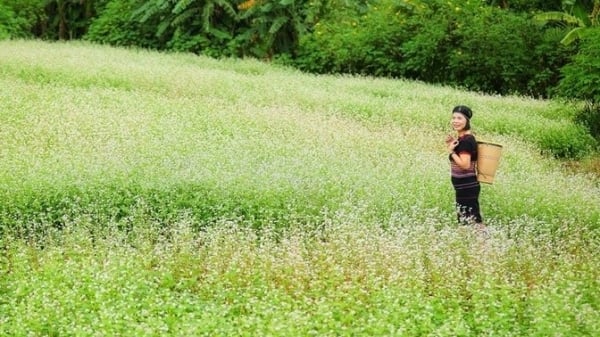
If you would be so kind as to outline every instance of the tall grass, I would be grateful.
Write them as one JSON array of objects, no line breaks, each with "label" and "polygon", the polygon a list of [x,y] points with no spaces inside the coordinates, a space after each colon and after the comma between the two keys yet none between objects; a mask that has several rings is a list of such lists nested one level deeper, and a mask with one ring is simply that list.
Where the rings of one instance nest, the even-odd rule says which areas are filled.
[{"label": "tall grass", "polygon": [[[520,97],[494,97],[400,80],[309,75],[248,60],[215,60],[184,54],[164,54],[75,43],[62,44],[27,41],[4,41],[0,43],[0,249],[0,333],[11,335],[442,335],[593,335],[598,332],[598,231],[600,227],[600,189],[597,178],[563,171],[544,142],[550,140],[558,150],[570,149],[564,134],[587,138],[571,120],[570,106]],[[483,187],[481,202],[485,220],[491,228],[490,237],[483,241],[469,230],[455,225],[448,163],[442,140],[447,132],[451,108],[458,103],[473,106],[476,137],[505,145],[495,185]]]}]

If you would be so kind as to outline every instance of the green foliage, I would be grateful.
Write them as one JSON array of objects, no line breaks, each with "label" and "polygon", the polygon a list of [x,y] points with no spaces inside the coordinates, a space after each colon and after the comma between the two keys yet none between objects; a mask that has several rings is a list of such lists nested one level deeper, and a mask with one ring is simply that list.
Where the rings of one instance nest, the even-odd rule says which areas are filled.
[{"label": "green foliage", "polygon": [[550,88],[558,82],[558,69],[567,62],[573,48],[557,48],[551,36],[535,25],[526,15],[490,7],[482,7],[478,1],[467,1],[455,4],[444,1],[410,2],[384,1],[372,2],[362,11],[352,7],[333,13],[318,23],[313,33],[302,39],[295,65],[304,70],[321,73],[352,73],[368,75],[401,77],[421,80],[430,83],[450,84],[477,91],[505,94],[518,93],[546,97]]},{"label": "green foliage", "polygon": [[452,32],[452,40],[456,41],[453,49],[448,51],[448,77],[454,84],[463,86],[470,89],[491,93],[507,94],[514,93],[528,93],[532,79],[541,71],[545,69],[545,64],[540,62],[535,53],[530,52],[538,46],[541,39],[541,32],[526,16],[490,8],[483,8],[464,15],[456,20],[456,27]]},{"label": "green foliage", "polygon": [[164,37],[169,40],[168,48],[173,50],[191,52],[217,57],[222,56],[240,56],[235,53],[236,45],[234,40],[239,26],[234,2],[229,0],[210,0],[206,1],[176,1],[170,9],[170,13],[162,14],[162,18],[168,18],[163,21],[164,27],[163,31],[173,31],[172,37]]},{"label": "green foliage", "polygon": [[[439,0],[406,2],[393,0],[325,1],[196,0],[102,1],[34,0],[46,12],[37,16],[36,27],[41,27],[34,35],[49,38],[77,38],[89,30],[83,37],[87,40],[115,45],[190,52],[217,57],[226,56],[276,59],[307,71],[321,73],[342,73],[411,78],[433,83],[450,84],[473,90],[501,94],[516,93],[546,97],[559,79],[558,70],[566,63],[574,48],[553,48],[549,33],[533,26],[524,12],[534,10],[557,10],[557,2],[528,3],[517,1],[488,2],[487,6],[478,1],[468,0],[453,2]],[[590,3],[579,1],[572,4],[564,3],[572,15],[582,16],[578,8],[589,9]],[[4,36],[15,35],[4,28]],[[588,22],[596,22],[593,12]],[[50,17],[45,23],[38,18]]]},{"label": "green foliage", "polygon": [[8,33],[12,38],[39,38],[56,40],[57,39],[79,39],[85,34],[93,19],[104,7],[108,0],[26,0],[18,1],[0,0],[0,16],[6,16],[0,22],[0,26],[9,25]]},{"label": "green foliage", "polygon": [[561,96],[581,100],[587,103],[578,118],[581,122],[588,127],[593,134],[598,138],[600,137],[600,28],[596,28],[587,30],[580,42],[580,49],[577,55],[574,56],[572,62],[566,65],[560,70],[563,77],[557,88],[557,94]]},{"label": "green foliage", "polygon": [[10,30],[12,30],[12,27],[13,25],[9,23],[13,20],[14,14],[11,9],[5,6],[4,4],[0,3],[0,40],[6,39],[6,38],[10,37]]},{"label": "green foliage", "polygon": [[297,51],[300,38],[308,33],[332,4],[325,1],[289,0],[276,1],[248,0],[237,6],[240,10],[239,17],[244,28],[239,37],[244,40],[242,54],[261,58],[271,58],[277,54],[286,54],[294,57]]},{"label": "green foliage", "polygon": [[89,41],[117,46],[127,46],[156,49],[161,47],[156,38],[154,29],[148,24],[143,24],[133,18],[131,13],[144,1],[136,0],[110,0],[97,18],[92,23],[83,39]]},{"label": "green foliage", "polygon": [[560,24],[570,29],[564,36],[560,43],[568,45],[577,40],[581,39],[585,31],[599,25],[600,9],[600,1],[594,0],[577,0],[573,1],[563,1],[563,11],[552,11],[540,13],[535,16],[536,20],[544,24]]},{"label": "green foliage", "polygon": [[550,128],[537,137],[540,146],[544,152],[552,155],[558,158],[580,159],[592,152],[597,144],[593,138],[585,128],[568,126],[563,126],[565,127]]},{"label": "green foliage", "polygon": [[453,6],[442,1],[434,1],[425,3],[407,4],[400,7],[398,14],[406,19],[403,23],[407,32],[405,40],[401,42],[402,62],[400,66],[402,72],[402,76],[432,83],[445,83],[452,77],[445,71],[448,67],[448,57],[457,45],[452,40],[451,35],[456,23],[460,24],[462,13],[458,13]]},{"label": "green foliage", "polygon": [[587,101],[583,108],[576,117],[576,121],[577,121],[588,129],[591,134],[595,137],[600,145],[600,104]]},{"label": "green foliage", "polygon": [[538,63],[534,66],[536,70],[532,72],[532,76],[528,83],[527,88],[524,92],[534,97],[553,97],[555,89],[561,78],[561,68],[565,65],[571,62],[571,56],[575,55],[577,51],[577,45],[566,45],[559,43],[564,35],[564,29],[554,27],[544,29],[540,38],[535,45],[532,51],[532,59],[537,59]]},{"label": "green foliage", "polygon": [[392,1],[369,1],[364,4],[355,3],[350,5],[341,5],[316,23],[312,34],[305,36],[301,39],[297,56],[294,61],[294,65],[303,70],[320,73],[347,73],[383,76],[401,76],[400,61],[402,57],[400,46],[404,36],[404,30],[401,24],[401,18],[396,15],[396,8]]},{"label": "green foliage", "polygon": [[[556,85],[557,71],[552,72],[550,65],[566,59],[568,51],[554,48],[551,42],[545,42],[542,38],[542,32],[525,15],[489,7],[482,7],[473,2],[465,2],[459,5],[448,5],[445,1],[427,2],[426,6],[408,6],[402,11],[407,18],[405,25],[412,35],[402,45],[404,59],[402,66],[404,70],[403,75],[429,82],[451,84],[477,91],[502,94],[521,93],[537,96],[546,96],[549,86]],[[539,52],[531,53],[539,47]],[[547,53],[548,48],[553,51]]]},{"label": "green foliage", "polygon": [[489,5],[499,7],[499,8],[522,12],[540,11],[547,11],[560,10],[563,2],[563,0],[485,0],[484,2]]},{"label": "green foliage", "polygon": [[585,100],[596,103],[600,102],[600,28],[587,31],[584,39],[580,42],[580,50],[573,58],[573,62],[563,67],[561,71],[563,77],[557,89],[562,96]]},{"label": "green foliage", "polygon": [[[193,2],[187,2],[174,11],[178,16],[173,22],[178,28],[176,39],[172,42],[173,49],[197,52],[201,50],[215,50],[211,55],[246,56],[271,59],[275,54],[284,54],[295,55],[299,39],[319,17],[326,6],[323,1],[246,1],[238,2],[236,7],[233,2],[221,0],[213,2],[206,2],[201,12],[203,34],[199,32],[194,33],[194,24],[187,23],[179,18],[185,17],[194,18]],[[198,41],[198,48],[193,48],[190,41]],[[223,18],[225,12],[227,17]]]},{"label": "green foliage", "polygon": [[45,27],[41,33],[35,35],[42,38],[55,40],[59,39],[64,40],[79,39],[83,37],[87,31],[90,24],[97,13],[97,7],[100,8],[109,0],[102,0],[98,1],[92,0],[48,0],[44,2],[45,15],[44,20]]},{"label": "green foliage", "polygon": [[[581,31],[597,24],[600,7],[598,1],[478,1],[472,0],[450,1],[345,0],[327,1],[322,0],[276,1],[250,0],[122,0],[29,0],[17,2],[2,0],[0,37],[40,37],[48,39],[83,39],[107,44],[197,53],[215,57],[253,57],[280,61],[307,71],[319,73],[342,73],[411,78],[433,83],[450,84],[473,90],[504,94],[516,93],[548,98],[559,79],[559,69],[568,62],[576,47],[553,47],[554,37],[560,26],[567,31],[568,26],[558,24],[573,19],[577,26],[568,37],[578,37]],[[551,29],[541,31],[531,24],[529,15],[542,10]],[[560,17],[548,17],[553,13],[559,13]]]},{"label": "green foliage", "polygon": [[0,38],[31,38],[41,33],[45,30],[46,20],[44,9],[46,0],[26,0],[20,1],[0,0]]},{"label": "green foliage", "polygon": [[[130,34],[134,40],[136,35],[152,32],[154,41],[150,41],[146,44],[158,49],[165,49],[203,54],[215,57],[224,56],[270,58],[275,54],[285,53],[293,55],[297,48],[299,37],[306,32],[311,23],[318,19],[326,6],[324,2],[292,1],[271,2],[265,1],[200,0],[192,1],[184,0],[178,1],[154,0],[150,1],[130,1],[130,7],[118,2],[110,7],[122,10],[119,17],[117,10],[104,11],[96,24],[107,28],[91,30],[90,39],[94,41],[122,40],[122,34]],[[108,28],[121,21],[129,22],[123,29],[112,33]]]}]

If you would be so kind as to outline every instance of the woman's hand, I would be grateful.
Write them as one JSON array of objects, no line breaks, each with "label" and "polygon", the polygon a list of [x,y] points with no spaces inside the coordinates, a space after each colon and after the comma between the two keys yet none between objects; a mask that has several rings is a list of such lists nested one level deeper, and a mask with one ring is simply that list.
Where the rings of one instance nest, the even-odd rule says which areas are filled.
[{"label": "woman's hand", "polygon": [[449,153],[453,153],[455,148],[458,144],[458,140],[453,137],[450,135],[449,134],[446,138],[446,141],[447,149]]}]

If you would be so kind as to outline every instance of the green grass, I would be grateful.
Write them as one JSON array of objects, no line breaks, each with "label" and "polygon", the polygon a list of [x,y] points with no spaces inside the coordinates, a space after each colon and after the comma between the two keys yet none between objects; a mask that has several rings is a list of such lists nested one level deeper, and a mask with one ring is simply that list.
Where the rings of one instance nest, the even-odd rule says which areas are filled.
[{"label": "green grass", "polygon": [[[586,133],[572,122],[573,108],[565,104],[519,97],[496,97],[402,80],[310,75],[250,60],[216,60],[184,54],[165,54],[73,43],[0,41],[0,250],[0,335],[98,335],[315,336],[370,335],[376,336],[564,335],[593,336],[600,332],[599,262],[600,190],[597,177],[565,171],[553,155],[583,156],[595,146]],[[450,109],[460,103],[473,107],[476,137],[505,145],[495,184],[482,187],[482,211],[492,233],[486,241],[454,223],[453,194],[443,140],[449,129]]]}]

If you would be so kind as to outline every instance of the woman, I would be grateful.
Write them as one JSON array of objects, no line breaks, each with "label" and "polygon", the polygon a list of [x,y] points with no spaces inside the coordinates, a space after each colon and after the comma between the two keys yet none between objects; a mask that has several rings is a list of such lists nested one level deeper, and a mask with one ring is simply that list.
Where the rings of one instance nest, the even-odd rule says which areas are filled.
[{"label": "woman", "polygon": [[473,114],[470,108],[463,105],[458,105],[452,111],[452,118],[451,122],[452,128],[457,132],[456,137],[449,135],[446,140],[447,147],[451,164],[451,179],[456,195],[456,205],[459,222],[464,224],[475,223],[478,228],[484,228],[479,205],[480,184],[477,179],[476,171],[477,155],[477,143],[475,138],[471,132],[470,120]]}]

